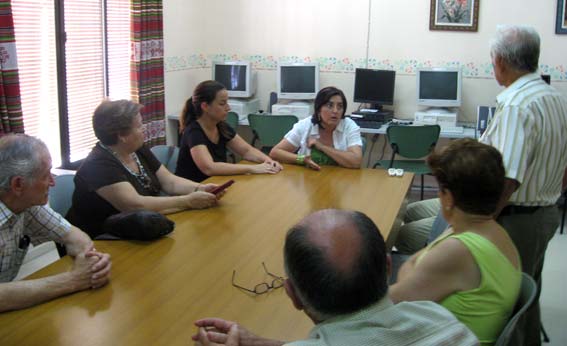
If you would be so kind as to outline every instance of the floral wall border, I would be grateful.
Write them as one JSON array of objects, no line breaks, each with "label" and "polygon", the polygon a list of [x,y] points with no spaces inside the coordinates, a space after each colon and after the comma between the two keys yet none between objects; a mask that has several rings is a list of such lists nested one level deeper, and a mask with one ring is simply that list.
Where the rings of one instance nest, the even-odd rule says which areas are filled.
[{"label": "floral wall border", "polygon": [[[356,68],[366,67],[366,59],[361,58],[313,57],[285,56],[280,57],[257,55],[219,54],[195,54],[187,56],[165,56],[164,63],[166,72],[170,72],[195,69],[210,68],[212,61],[239,60],[251,61],[256,70],[275,70],[278,61],[287,62],[319,62],[321,72],[336,73],[354,73]],[[480,62],[440,61],[409,59],[399,60],[368,58],[368,68],[393,70],[402,75],[414,75],[417,69],[423,67],[461,67],[465,78],[476,78],[480,79],[493,78],[492,66],[490,62]],[[567,81],[567,67],[563,65],[552,66],[547,64],[540,64],[540,73],[549,74],[553,81]]]}]

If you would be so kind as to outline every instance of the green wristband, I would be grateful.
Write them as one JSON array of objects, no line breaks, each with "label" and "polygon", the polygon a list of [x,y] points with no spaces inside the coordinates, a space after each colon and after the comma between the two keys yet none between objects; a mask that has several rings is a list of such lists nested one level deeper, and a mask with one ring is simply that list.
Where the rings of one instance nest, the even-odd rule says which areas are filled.
[{"label": "green wristband", "polygon": [[304,165],[305,163],[305,155],[299,154],[298,153],[296,160],[297,164],[300,165]]}]

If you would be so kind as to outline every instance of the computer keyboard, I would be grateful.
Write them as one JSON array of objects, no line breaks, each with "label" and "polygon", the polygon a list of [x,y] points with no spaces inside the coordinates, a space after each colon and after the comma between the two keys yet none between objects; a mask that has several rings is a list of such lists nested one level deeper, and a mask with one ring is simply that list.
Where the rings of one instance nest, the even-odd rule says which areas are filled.
[{"label": "computer keyboard", "polygon": [[353,117],[353,119],[358,126],[362,128],[378,129],[382,127],[383,123],[384,122],[381,122],[369,120],[355,119]]},{"label": "computer keyboard", "polygon": [[454,127],[441,127],[441,132],[444,133],[452,133],[461,134],[464,132],[464,128],[461,126],[456,126]]}]

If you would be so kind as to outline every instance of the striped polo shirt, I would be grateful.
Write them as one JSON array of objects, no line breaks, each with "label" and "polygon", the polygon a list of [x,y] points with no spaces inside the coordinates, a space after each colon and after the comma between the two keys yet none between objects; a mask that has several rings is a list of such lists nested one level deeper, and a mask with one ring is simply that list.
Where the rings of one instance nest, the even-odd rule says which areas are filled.
[{"label": "striped polo shirt", "polygon": [[349,346],[353,345],[364,346],[386,345],[391,346],[450,346],[454,345],[465,346],[479,345],[478,338],[450,312],[441,306],[431,301],[423,301],[401,302],[394,305],[388,297],[384,297],[378,302],[361,310],[348,314],[336,316],[317,324],[311,331],[308,339],[287,343],[283,346]]},{"label": "striped polo shirt", "polygon": [[544,82],[538,74],[533,73],[522,76],[497,96],[497,106],[494,118],[479,141],[497,148],[502,153],[507,178],[513,179],[519,182],[520,186],[511,196],[509,202],[514,205],[533,206],[546,206],[553,205],[560,196],[562,180],[567,164],[567,99],[553,88]]}]

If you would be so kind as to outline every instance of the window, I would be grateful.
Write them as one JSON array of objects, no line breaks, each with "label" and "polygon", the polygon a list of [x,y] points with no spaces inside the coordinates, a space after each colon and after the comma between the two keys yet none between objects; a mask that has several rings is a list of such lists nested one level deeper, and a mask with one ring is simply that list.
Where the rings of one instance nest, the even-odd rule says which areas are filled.
[{"label": "window", "polygon": [[[130,98],[130,0],[12,0],[17,47],[25,131],[44,140],[50,149],[55,166],[71,167],[73,163],[85,157],[96,142],[92,127],[92,112],[105,96],[113,99]],[[64,43],[64,55],[57,57],[57,40]],[[61,17],[56,17],[55,13],[61,13]]]},{"label": "window", "polygon": [[[13,0],[12,4],[16,39],[22,108],[26,133],[41,138],[47,144],[53,158],[53,165],[57,166],[61,163],[58,113],[55,38],[54,0],[32,1],[25,1]],[[44,28],[51,28],[49,31]]]}]

